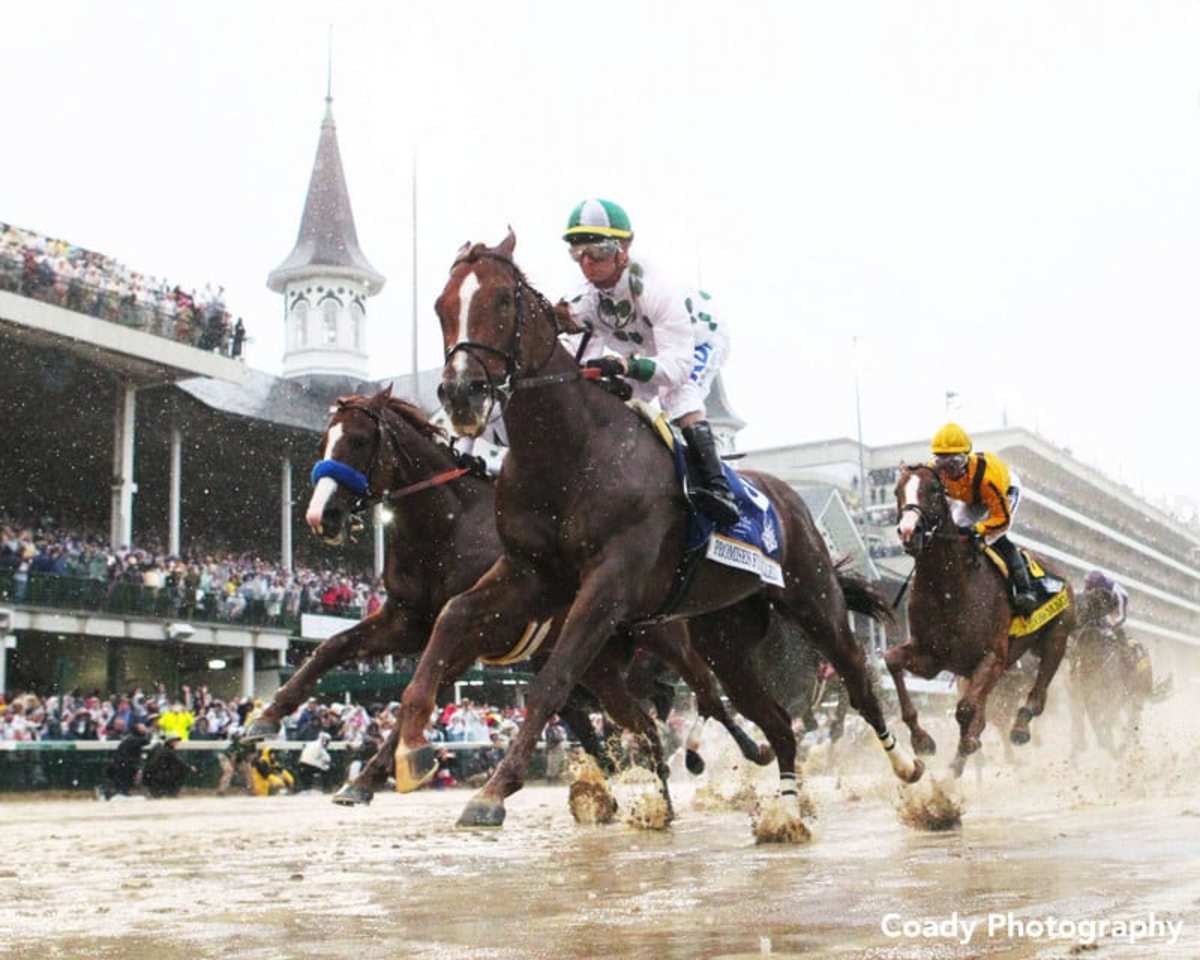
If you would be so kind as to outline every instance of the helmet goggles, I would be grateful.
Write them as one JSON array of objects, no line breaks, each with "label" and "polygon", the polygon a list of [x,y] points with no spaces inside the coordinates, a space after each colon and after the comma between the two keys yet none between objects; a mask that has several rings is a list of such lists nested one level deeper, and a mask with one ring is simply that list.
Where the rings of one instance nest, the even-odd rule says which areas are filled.
[{"label": "helmet goggles", "polygon": [[578,239],[570,243],[568,251],[573,261],[580,262],[585,256],[595,261],[605,261],[613,258],[620,249],[620,244],[616,239],[581,235]]},{"label": "helmet goggles", "polygon": [[967,465],[967,454],[939,454],[934,456],[933,463],[935,470],[940,473],[944,472],[952,477],[959,477],[965,472]]}]

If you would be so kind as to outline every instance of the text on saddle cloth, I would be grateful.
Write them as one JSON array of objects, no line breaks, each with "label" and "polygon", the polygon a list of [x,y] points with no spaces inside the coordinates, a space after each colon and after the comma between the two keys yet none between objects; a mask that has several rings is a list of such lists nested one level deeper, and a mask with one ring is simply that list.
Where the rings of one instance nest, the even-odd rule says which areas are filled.
[{"label": "text on saddle cloth", "polygon": [[767,497],[727,464],[722,464],[725,476],[739,508],[739,520],[732,526],[718,531],[715,522],[698,512],[691,504],[687,446],[682,437],[661,412],[635,399],[627,404],[654,429],[656,434],[673,454],[677,477],[689,505],[689,515],[686,549],[689,556],[703,550],[706,558],[733,568],[757,574],[766,584],[783,587],[782,569],[778,561],[779,545],[779,523],[777,513]]}]

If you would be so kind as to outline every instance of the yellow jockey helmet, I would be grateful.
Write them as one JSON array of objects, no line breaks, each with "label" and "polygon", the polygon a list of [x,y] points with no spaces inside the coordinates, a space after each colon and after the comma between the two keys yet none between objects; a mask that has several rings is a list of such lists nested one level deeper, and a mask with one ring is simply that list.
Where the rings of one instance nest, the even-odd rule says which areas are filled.
[{"label": "yellow jockey helmet", "polygon": [[956,423],[950,422],[940,428],[935,434],[932,440],[931,449],[934,455],[949,455],[970,453],[972,446],[971,439],[963,428]]}]

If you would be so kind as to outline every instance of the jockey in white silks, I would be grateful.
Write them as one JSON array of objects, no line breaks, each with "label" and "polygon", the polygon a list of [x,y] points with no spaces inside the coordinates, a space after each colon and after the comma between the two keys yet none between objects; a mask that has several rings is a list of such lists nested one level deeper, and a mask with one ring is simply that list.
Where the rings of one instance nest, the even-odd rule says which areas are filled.
[{"label": "jockey in white silks", "polygon": [[663,274],[630,254],[633,232],[626,212],[609,200],[588,199],[573,208],[564,237],[572,257],[578,263],[586,281],[555,309],[568,311],[572,322],[592,330],[579,361],[607,376],[623,376],[630,381],[636,397],[646,401],[657,400],[669,419],[681,427],[702,485],[691,492],[698,510],[723,527],[738,520],[738,510],[726,480],[706,414],[705,399],[728,352],[728,336],[716,319],[710,295],[673,284]]}]

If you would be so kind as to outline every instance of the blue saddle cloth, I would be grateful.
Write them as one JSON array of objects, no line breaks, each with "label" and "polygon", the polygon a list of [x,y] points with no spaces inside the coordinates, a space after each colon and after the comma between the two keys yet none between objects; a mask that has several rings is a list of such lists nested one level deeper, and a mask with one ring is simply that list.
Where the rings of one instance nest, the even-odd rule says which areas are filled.
[{"label": "blue saddle cloth", "polygon": [[[733,525],[719,529],[714,521],[694,509],[690,508],[686,545],[689,554],[707,547],[715,532],[722,538],[748,545],[772,560],[778,560],[780,546],[778,514],[768,498],[728,464],[722,463],[723,471],[739,510],[739,520]],[[677,477],[686,493],[689,487],[687,449],[680,437],[676,436],[673,451]]]}]

